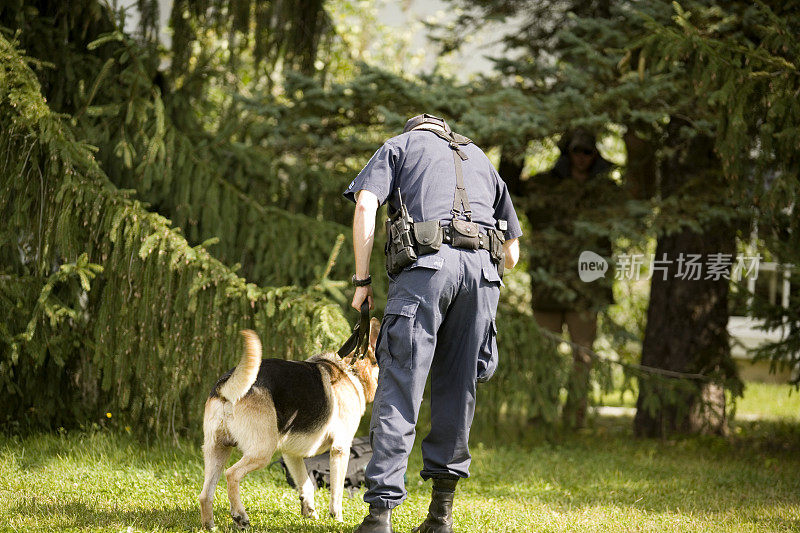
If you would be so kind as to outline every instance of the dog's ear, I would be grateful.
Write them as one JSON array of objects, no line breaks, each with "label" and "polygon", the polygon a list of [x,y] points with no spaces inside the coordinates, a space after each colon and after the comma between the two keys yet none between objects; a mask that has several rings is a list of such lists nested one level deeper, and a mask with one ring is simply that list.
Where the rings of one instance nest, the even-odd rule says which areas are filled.
[{"label": "dog's ear", "polygon": [[381,323],[377,318],[373,317],[370,322],[369,340],[369,344],[373,351],[374,351],[376,347],[377,339],[380,328]]}]

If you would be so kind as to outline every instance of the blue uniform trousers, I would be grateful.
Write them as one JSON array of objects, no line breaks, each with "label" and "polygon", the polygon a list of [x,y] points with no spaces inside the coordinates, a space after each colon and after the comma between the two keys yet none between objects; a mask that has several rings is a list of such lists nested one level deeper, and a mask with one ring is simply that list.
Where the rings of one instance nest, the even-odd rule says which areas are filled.
[{"label": "blue uniform trousers", "polygon": [[427,377],[431,373],[431,430],[422,442],[423,468],[421,474],[424,479],[440,477],[468,477],[471,458],[468,447],[468,439],[475,408],[476,382],[486,380],[493,374],[497,364],[495,317],[501,283],[495,266],[486,250],[463,250],[444,245],[437,253],[423,256],[391,280],[387,303],[376,350],[380,370],[370,427],[373,456],[366,469],[368,488],[363,499],[368,503],[380,507],[394,508],[406,498],[404,476],[415,435],[415,427]]}]

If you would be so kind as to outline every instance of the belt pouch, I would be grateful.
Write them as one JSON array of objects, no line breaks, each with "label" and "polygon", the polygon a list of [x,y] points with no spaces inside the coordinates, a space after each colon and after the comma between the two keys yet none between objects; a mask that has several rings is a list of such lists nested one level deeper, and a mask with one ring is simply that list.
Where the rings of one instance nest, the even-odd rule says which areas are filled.
[{"label": "belt pouch", "polygon": [[453,247],[477,250],[479,247],[479,229],[476,223],[457,219],[453,219],[451,223],[452,230],[451,234]]},{"label": "belt pouch", "polygon": [[443,234],[442,229],[438,220],[432,220],[434,221],[415,222],[413,228],[414,236],[416,240],[418,255],[424,255],[434,253],[440,249],[443,241]]},{"label": "belt pouch", "polygon": [[495,229],[491,229],[489,232],[490,245],[491,249],[490,251],[493,262],[496,264],[497,270],[501,278],[503,278],[505,258],[505,252],[503,246],[505,239],[504,233],[502,231]]},{"label": "belt pouch", "polygon": [[408,224],[400,216],[392,220],[387,220],[386,224],[387,234],[386,263],[387,272],[393,275],[397,274],[417,259],[417,255],[414,250],[411,238],[411,230]]}]

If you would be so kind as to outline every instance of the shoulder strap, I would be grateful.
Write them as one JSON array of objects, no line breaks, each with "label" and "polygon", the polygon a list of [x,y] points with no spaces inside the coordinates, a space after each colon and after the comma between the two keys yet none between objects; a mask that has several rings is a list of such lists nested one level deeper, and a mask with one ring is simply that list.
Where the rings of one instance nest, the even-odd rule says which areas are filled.
[{"label": "shoulder strap", "polygon": [[472,143],[473,141],[467,137],[462,135],[455,132],[451,132],[454,142],[455,142],[460,145],[467,145]]},{"label": "shoulder strap", "polygon": [[464,146],[473,143],[473,141],[467,137],[452,131],[448,133],[443,131],[438,128],[423,128],[418,129],[424,129],[433,133],[449,143],[454,143],[457,145]]},{"label": "shoulder strap", "polygon": [[448,133],[432,128],[427,131],[431,131],[446,141],[453,152],[456,178],[456,187],[454,197],[453,206],[451,212],[454,220],[463,214],[467,221],[471,221],[471,209],[468,198],[463,179],[463,175],[462,160],[467,160],[469,156],[459,147],[473,143],[470,139],[454,132]]}]

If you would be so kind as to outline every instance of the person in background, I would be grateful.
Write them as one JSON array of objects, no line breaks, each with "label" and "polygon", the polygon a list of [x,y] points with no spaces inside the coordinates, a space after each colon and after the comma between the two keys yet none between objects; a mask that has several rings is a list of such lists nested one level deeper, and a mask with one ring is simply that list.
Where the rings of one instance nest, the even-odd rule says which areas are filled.
[{"label": "person in background", "polygon": [[[559,144],[560,156],[553,168],[528,179],[523,194],[525,211],[531,225],[530,271],[532,284],[532,306],[537,325],[561,336],[565,325],[572,342],[582,348],[591,349],[597,333],[597,314],[613,301],[611,287],[613,273],[610,268],[603,277],[591,282],[581,282],[578,273],[578,260],[582,251],[592,251],[605,259],[611,267],[611,247],[607,224],[611,211],[622,204],[621,189],[609,175],[613,165],[598,153],[595,136],[583,129],[565,133]],[[562,413],[564,423],[570,427],[579,428],[585,426],[591,361],[589,351],[573,347],[573,363],[568,384],[568,397]]]}]

